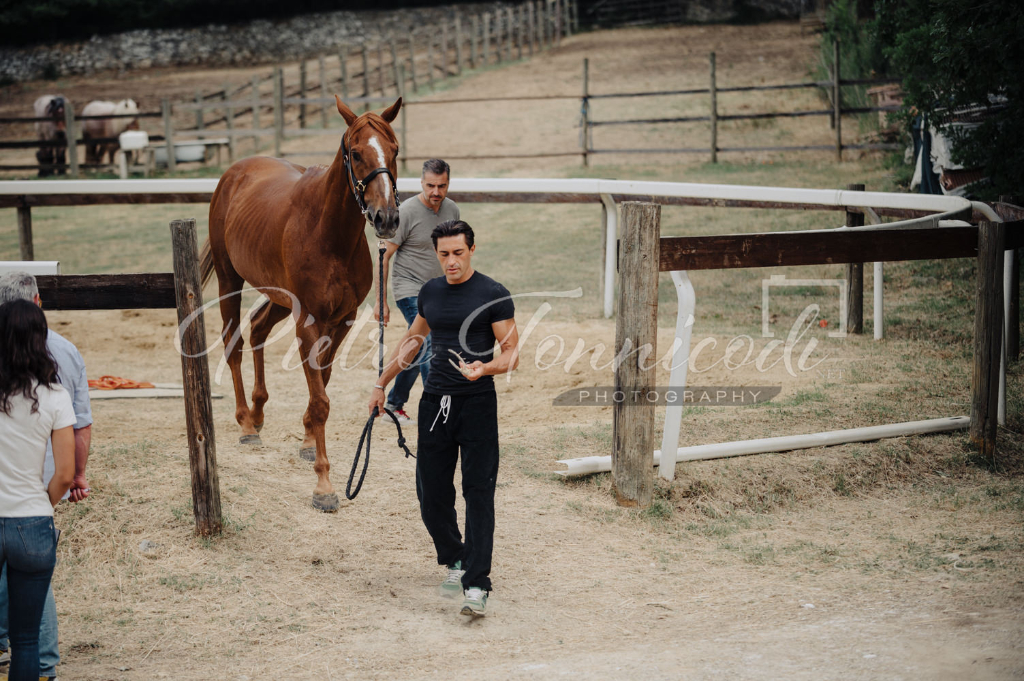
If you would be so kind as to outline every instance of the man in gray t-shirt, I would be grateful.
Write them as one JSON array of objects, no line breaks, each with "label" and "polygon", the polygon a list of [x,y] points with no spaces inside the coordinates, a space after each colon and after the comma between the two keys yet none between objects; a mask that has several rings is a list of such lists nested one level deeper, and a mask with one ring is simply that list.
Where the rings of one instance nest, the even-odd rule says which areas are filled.
[{"label": "man in gray t-shirt", "polygon": [[[424,163],[421,179],[422,192],[402,202],[399,209],[400,221],[398,230],[393,238],[385,242],[383,277],[377,286],[383,286],[384,298],[384,324],[390,322],[390,309],[387,303],[387,283],[391,271],[394,299],[408,326],[418,314],[418,296],[420,289],[426,281],[443,275],[430,235],[434,228],[442,222],[461,219],[458,206],[447,198],[450,174],[450,166],[441,159],[430,159]],[[403,424],[414,422],[403,409],[418,373],[426,384],[431,350],[429,334],[414,362],[397,376],[386,405]],[[374,318],[379,321],[380,288],[374,296]]]}]

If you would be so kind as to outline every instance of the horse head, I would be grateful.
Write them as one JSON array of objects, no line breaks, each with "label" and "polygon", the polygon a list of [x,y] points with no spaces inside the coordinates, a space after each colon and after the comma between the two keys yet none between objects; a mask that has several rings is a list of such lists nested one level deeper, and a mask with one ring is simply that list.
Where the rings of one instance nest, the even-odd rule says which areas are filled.
[{"label": "horse head", "polygon": [[46,110],[46,117],[50,118],[58,131],[64,132],[66,128],[65,110],[66,102],[64,97],[59,95],[54,97],[47,103]]},{"label": "horse head", "polygon": [[371,112],[358,116],[336,96],[337,109],[349,126],[341,141],[343,162],[350,186],[360,209],[374,228],[376,236],[381,239],[393,238],[399,224],[398,198],[396,186],[398,143],[390,123],[394,121],[402,105],[402,97],[398,98],[395,103],[379,115]]}]

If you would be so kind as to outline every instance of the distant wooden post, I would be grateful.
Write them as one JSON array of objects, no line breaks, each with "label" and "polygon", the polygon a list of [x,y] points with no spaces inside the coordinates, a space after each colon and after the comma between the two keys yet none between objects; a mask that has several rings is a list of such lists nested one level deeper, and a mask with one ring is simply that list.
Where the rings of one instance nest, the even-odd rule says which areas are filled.
[{"label": "distant wooden post", "polygon": [[716,72],[716,56],[715,52],[711,52],[709,56],[710,72],[710,114],[711,136],[711,163],[717,163],[717,95]]},{"label": "distant wooden post", "polygon": [[32,232],[32,226],[31,207],[28,205],[19,205],[17,208],[17,222],[20,252],[20,257],[22,261],[30,261],[34,260],[34,252]]},{"label": "distant wooden post", "polygon": [[377,78],[381,95],[382,97],[386,95],[385,88],[384,63],[383,50],[383,45],[382,41],[378,41],[377,46]]},{"label": "distant wooden post", "polygon": [[433,35],[427,35],[427,63],[428,85],[432,90],[434,86],[434,63],[433,40]]},{"label": "distant wooden post", "polygon": [[[322,55],[318,57],[319,95],[322,100],[328,98],[328,92],[326,86],[326,74],[325,59]],[[321,118],[321,127],[326,129],[329,123],[328,118],[328,108],[325,102],[321,102],[320,106]]]},{"label": "distant wooden post", "polygon": [[370,93],[369,68],[369,62],[368,47],[364,43],[361,50],[363,78],[363,90],[362,97],[369,97]]},{"label": "distant wooden post", "polygon": [[507,31],[506,54],[507,61],[512,61],[513,37],[515,33],[514,28],[515,25],[513,9],[509,6],[505,11]]},{"label": "distant wooden post", "polygon": [[348,81],[347,61],[349,53],[349,49],[345,46],[339,53],[338,57],[339,59],[341,98],[348,105],[349,94]]},{"label": "distant wooden post", "polygon": [[837,37],[834,42],[833,96],[835,131],[836,162],[842,162],[842,151],[841,90],[840,83],[841,79],[840,58],[840,44]]},{"label": "distant wooden post", "polygon": [[517,10],[518,15],[516,24],[517,48],[517,59],[522,59],[524,55],[524,44],[525,34],[524,30],[525,26],[524,17],[524,5],[520,4]]},{"label": "distant wooden post", "polygon": [[440,65],[442,73],[442,79],[446,79],[449,77],[448,66],[448,38],[447,23],[442,21],[441,32],[440,55]]},{"label": "distant wooden post", "polygon": [[477,54],[477,38],[479,34],[480,20],[478,15],[471,16],[470,56],[470,65],[473,69],[477,68],[478,63]]},{"label": "distant wooden post", "polygon": [[204,100],[201,90],[196,90],[195,99],[195,103],[197,107],[195,114],[196,114],[196,130],[204,130],[204,111],[202,107]]},{"label": "distant wooden post", "polygon": [[216,458],[216,448],[204,317],[195,219],[171,221],[175,289],[179,322],[178,337],[181,352],[193,507],[197,535],[212,536],[222,533],[221,503]]},{"label": "distant wooden post", "polygon": [[306,59],[300,60],[300,70],[299,77],[300,81],[299,94],[300,101],[299,108],[299,127],[302,129],[306,128],[306,114],[307,112],[305,100],[307,96],[307,68]]},{"label": "distant wooden post", "polygon": [[273,79],[274,119],[274,151],[275,157],[280,157],[284,131],[283,79],[283,69],[276,66]]},{"label": "distant wooden post", "polygon": [[395,83],[396,95],[400,95],[404,90],[404,85],[402,82],[403,76],[400,70],[400,65],[397,53],[396,41],[393,36],[389,36],[389,49],[392,63],[391,63],[393,75]]},{"label": "distant wooden post", "polygon": [[562,35],[564,29],[562,11],[561,12],[562,0],[554,0],[553,8],[555,23],[555,40],[556,38],[555,46],[560,47]]},{"label": "distant wooden post", "polygon": [[528,44],[529,48],[529,56],[533,57],[536,46],[536,28],[534,6],[535,2],[529,1],[526,3],[527,19],[527,27],[529,38]]},{"label": "distant wooden post", "polygon": [[[863,263],[848,263],[846,273],[848,286],[847,291],[847,333],[863,334]],[[846,227],[862,227],[865,221],[863,213],[846,211]],[[865,184],[848,184],[847,191],[865,191]]]},{"label": "distant wooden post", "polygon": [[229,104],[231,95],[229,83],[225,83],[224,89],[225,95],[224,111],[227,131],[228,135],[228,162],[229,166],[233,164],[235,160],[236,146],[236,138],[233,133],[234,121],[234,108]]},{"label": "distant wooden post", "polygon": [[461,20],[460,16],[455,16],[455,36],[456,58],[456,67],[458,75],[462,75],[464,65],[463,44],[464,37],[462,33]]},{"label": "distant wooden post", "polygon": [[412,87],[414,92],[418,92],[418,86],[416,74],[416,61],[414,37],[414,33],[410,30],[408,38],[410,60],[409,58],[410,68],[410,75]]},{"label": "distant wooden post", "polygon": [[586,168],[589,164],[588,157],[589,115],[589,59],[584,57],[583,62],[582,95],[581,102],[581,143],[583,164]]},{"label": "distant wooden post", "polygon": [[[259,76],[253,76],[251,80],[252,100],[252,128],[257,131],[261,130],[260,111],[261,107],[260,100],[260,80]],[[254,154],[259,152],[260,142],[260,135],[254,135],[252,139],[254,150]]]},{"label": "distant wooden post", "polygon": [[176,172],[176,166],[175,149],[173,141],[174,132],[173,130],[172,109],[169,99],[163,98],[161,104],[163,121],[164,125],[165,143],[167,154],[167,168],[169,173]]},{"label": "distant wooden post", "polygon": [[[78,127],[76,123],[74,109],[70,102],[65,99],[65,136],[67,144],[67,163],[70,167],[70,175],[77,178],[79,174],[79,167],[77,153],[77,142],[79,134]],[[54,159],[58,158],[58,147],[53,147]],[[59,172],[63,169],[54,169],[55,172]]]},{"label": "distant wooden post", "polygon": [[982,221],[979,226],[977,295],[974,337],[974,363],[973,367],[970,436],[982,456],[991,462],[995,463],[998,413],[999,374],[1002,344],[1003,312],[1003,280],[1005,224]]},{"label": "distant wooden post", "polygon": [[650,358],[656,357],[660,222],[660,205],[640,202],[624,202],[622,206],[622,234],[619,244],[619,272],[620,276],[619,319],[616,325],[615,356],[624,359],[615,367],[615,383],[613,396],[613,438],[612,473],[616,497],[620,505],[645,508],[651,505],[654,483],[653,454],[655,404],[648,401],[648,394],[655,386],[655,375]]},{"label": "distant wooden post", "polygon": [[493,27],[495,54],[495,62],[500,64],[503,60],[502,29],[502,14],[500,9],[494,11],[493,20]]},{"label": "distant wooden post", "polygon": [[484,13],[482,17],[482,61],[485,68],[489,63],[490,39],[490,17],[489,13]]},{"label": "distant wooden post", "polygon": [[572,16],[573,32],[578,34],[579,30],[579,4],[578,0],[571,0],[572,8]]}]

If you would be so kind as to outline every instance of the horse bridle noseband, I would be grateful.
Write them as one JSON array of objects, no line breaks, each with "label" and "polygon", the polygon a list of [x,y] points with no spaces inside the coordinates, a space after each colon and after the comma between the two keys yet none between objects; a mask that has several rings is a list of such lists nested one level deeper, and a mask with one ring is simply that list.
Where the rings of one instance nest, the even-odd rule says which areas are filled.
[{"label": "horse bridle noseband", "polygon": [[343,163],[348,175],[354,196],[361,212],[364,216],[369,212],[365,202],[365,192],[370,182],[378,175],[383,173],[387,175],[391,181],[395,207],[399,207],[398,193],[396,181],[390,170],[386,167],[377,167],[362,179],[357,181],[355,178],[347,142],[348,130],[342,138]]}]

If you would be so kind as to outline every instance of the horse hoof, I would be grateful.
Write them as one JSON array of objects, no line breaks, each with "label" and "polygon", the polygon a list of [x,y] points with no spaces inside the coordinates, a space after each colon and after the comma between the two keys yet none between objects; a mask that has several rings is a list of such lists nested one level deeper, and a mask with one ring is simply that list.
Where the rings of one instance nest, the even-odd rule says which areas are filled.
[{"label": "horse hoof", "polygon": [[340,507],[340,502],[337,493],[333,493],[322,495],[314,494],[312,504],[315,509],[325,513],[332,513],[337,512]]},{"label": "horse hoof", "polygon": [[257,434],[249,434],[240,436],[239,443],[245,445],[262,445],[261,437]]},{"label": "horse hoof", "polygon": [[310,462],[314,462],[316,458],[316,447],[307,447],[305,448],[301,448],[299,454],[301,459]]}]

